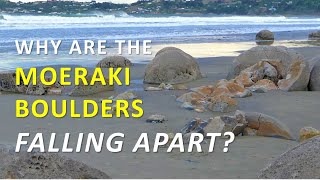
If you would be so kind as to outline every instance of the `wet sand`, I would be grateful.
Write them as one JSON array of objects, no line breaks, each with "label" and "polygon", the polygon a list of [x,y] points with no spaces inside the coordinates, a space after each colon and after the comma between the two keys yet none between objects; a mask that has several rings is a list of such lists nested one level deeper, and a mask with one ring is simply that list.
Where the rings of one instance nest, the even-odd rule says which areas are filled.
[{"label": "wet sand", "polygon": [[[144,92],[142,82],[145,65],[136,64],[131,69],[131,75],[132,83],[129,89],[136,89],[137,97],[143,100],[144,116],[138,119],[130,118],[118,118],[106,119],[98,116],[90,119],[82,118],[76,119],[68,118],[56,119],[51,116],[41,119],[37,119],[30,117],[23,119],[15,119],[15,99],[26,99],[30,102],[38,98],[49,100],[75,99],[79,109],[83,99],[93,99],[99,101],[100,98],[106,98],[124,91],[128,89],[124,87],[116,87],[116,91],[99,94],[91,97],[45,96],[31,96],[12,94],[6,94],[0,95],[0,112],[1,116],[0,137],[0,143],[15,144],[19,132],[29,132],[34,133],[41,132],[48,136],[52,131],[58,134],[57,144],[61,143],[64,133],[71,133],[71,145],[76,143],[76,135],[81,132],[106,133],[106,135],[122,131],[125,135],[123,153],[110,153],[104,147],[101,153],[65,153],[64,156],[68,156],[81,161],[105,172],[113,178],[256,178],[259,171],[275,158],[291,147],[295,146],[298,142],[273,138],[257,137],[237,137],[234,143],[230,144],[228,153],[223,153],[224,140],[218,140],[217,147],[213,153],[182,153],[176,152],[166,153],[164,147],[157,153],[147,153],[143,152],[133,153],[131,151],[140,134],[144,132],[149,133],[151,144],[156,132],[177,133],[189,121],[195,117],[206,119],[222,114],[208,111],[203,113],[199,113],[180,108],[180,104],[175,101],[176,97],[186,92],[185,90],[177,91]],[[254,111],[264,113],[275,117],[288,126],[297,138],[299,129],[305,126],[310,126],[320,129],[319,108],[320,92],[287,92],[275,91],[262,94],[255,94],[250,98],[239,99],[239,109],[245,111]],[[198,58],[201,71],[208,77],[186,84],[189,88],[212,84],[221,79],[225,78],[234,57],[226,55],[222,57]],[[145,122],[146,118],[154,113],[166,115],[168,121],[161,124],[151,124]],[[320,47],[301,47],[295,49],[303,54],[308,58],[315,56]],[[203,144],[204,149],[207,149],[208,144]]]}]

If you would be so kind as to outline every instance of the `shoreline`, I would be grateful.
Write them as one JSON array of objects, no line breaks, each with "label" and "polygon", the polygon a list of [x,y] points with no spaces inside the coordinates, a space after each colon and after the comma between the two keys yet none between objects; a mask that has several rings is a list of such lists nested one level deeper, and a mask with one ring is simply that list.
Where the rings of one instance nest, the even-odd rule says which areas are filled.
[{"label": "shoreline", "polygon": [[[151,49],[152,55],[131,55],[123,54],[124,57],[126,57],[134,63],[134,64],[145,65],[151,61],[156,53],[162,48],[171,46],[179,48],[191,55],[197,59],[209,58],[222,57],[234,57],[238,56],[241,52],[245,51],[253,47],[257,46],[255,42],[245,41],[247,42],[222,42],[200,43],[184,43],[154,44]],[[6,68],[1,68],[0,72],[11,70],[15,70],[15,68],[20,67],[27,68],[36,67],[32,65],[35,63],[42,63],[47,64],[41,66],[70,66],[74,67],[82,62],[86,63],[80,67],[93,68],[100,60],[107,56],[117,55],[117,51],[114,47],[107,55],[96,55],[76,56],[71,59],[70,60],[70,56],[63,57],[56,63],[46,61],[47,59],[36,61],[27,61],[31,65],[26,65],[22,60],[18,63],[12,64],[9,62],[5,63]],[[274,46],[285,46],[289,48],[307,48],[305,47],[315,48],[320,46],[320,41],[304,40],[286,40],[284,41],[275,41]],[[75,61],[67,64],[61,62],[64,59]],[[38,57],[36,56],[30,57],[29,55],[28,59],[33,59]],[[20,56],[16,56],[18,62]],[[76,58],[78,61],[80,58],[80,62],[75,62]],[[127,50],[124,48],[124,52]],[[56,56],[52,56],[53,59]],[[89,61],[86,59],[92,59]],[[0,65],[4,63],[0,62]]]}]

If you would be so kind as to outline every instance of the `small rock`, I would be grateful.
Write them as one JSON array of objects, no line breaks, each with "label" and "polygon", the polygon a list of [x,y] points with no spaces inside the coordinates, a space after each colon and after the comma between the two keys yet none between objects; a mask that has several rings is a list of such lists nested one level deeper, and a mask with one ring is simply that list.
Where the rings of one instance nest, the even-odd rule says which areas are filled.
[{"label": "small rock", "polygon": [[233,128],[232,132],[233,132],[235,136],[239,136],[237,135],[242,134],[247,125],[240,123],[239,123]]},{"label": "small rock", "polygon": [[114,100],[131,100],[137,98],[137,97],[133,91],[127,91],[125,92],[120,94],[113,99]]},{"label": "small rock", "polygon": [[227,112],[231,112],[236,110],[238,104],[236,100],[228,96],[219,96],[217,97],[212,97],[208,105],[208,109],[215,112],[223,112],[223,113]]},{"label": "small rock", "polygon": [[250,91],[258,93],[263,93],[267,92],[271,90],[275,90],[279,88],[274,84],[274,82],[268,79],[263,79],[261,80],[260,80],[248,89],[250,90]]},{"label": "small rock", "polygon": [[207,125],[204,129],[204,132],[205,134],[210,133],[221,133],[225,131],[225,123],[226,122],[222,121],[221,117],[217,116],[219,117],[215,117],[212,119],[210,119]]},{"label": "small rock", "polygon": [[176,84],[175,86],[174,84],[174,89],[177,90],[188,90],[188,87],[183,84]]},{"label": "small rock", "polygon": [[306,140],[316,136],[320,136],[320,131],[314,128],[310,127],[305,127],[301,129],[300,132],[300,142],[302,142]]},{"label": "small rock", "polygon": [[162,122],[166,121],[166,117],[163,115],[155,114],[153,115],[152,115],[149,117],[148,118],[146,121],[148,123],[164,123]]},{"label": "small rock", "polygon": [[190,93],[186,93],[182,95],[176,99],[177,101],[182,103],[187,102],[198,101],[196,102],[202,101],[206,98],[205,97],[198,93],[192,92],[188,92]]},{"label": "small rock", "polygon": [[244,128],[243,132],[243,136],[256,136],[257,134],[257,130],[247,127],[245,128]]},{"label": "small rock", "polygon": [[182,108],[189,110],[194,110],[195,109],[193,105],[189,102],[185,102],[181,105],[181,109]]},{"label": "small rock", "polygon": [[194,92],[198,93],[204,96],[211,96],[214,91],[215,87],[210,85],[206,86],[202,86],[194,88],[189,89]]},{"label": "small rock", "polygon": [[201,120],[200,118],[196,118],[186,124],[180,131],[183,135],[187,134],[188,133],[204,133],[204,128],[207,126],[208,122],[208,121]]},{"label": "small rock", "polygon": [[147,87],[146,86],[145,91],[162,91],[163,89],[159,87]]},{"label": "small rock", "polygon": [[196,107],[194,110],[199,113],[202,113],[206,111],[206,109],[204,107],[200,106],[201,107]]},{"label": "small rock", "polygon": [[61,95],[62,93],[62,88],[50,88],[47,90],[47,94],[50,95]]}]

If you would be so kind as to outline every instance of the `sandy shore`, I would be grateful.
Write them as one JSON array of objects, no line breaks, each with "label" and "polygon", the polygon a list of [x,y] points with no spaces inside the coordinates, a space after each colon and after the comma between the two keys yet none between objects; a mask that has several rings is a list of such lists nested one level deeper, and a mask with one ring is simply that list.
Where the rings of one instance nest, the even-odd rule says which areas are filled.
[{"label": "sandy shore", "polygon": [[[256,46],[256,42],[216,42],[212,43],[196,43],[176,44],[156,45],[152,46],[152,50],[153,52],[157,52],[158,51],[164,47],[169,46],[173,46],[181,49],[190,54],[194,57],[198,58],[209,57],[217,57],[234,56],[238,56],[240,53],[249,49]],[[314,47],[314,44],[310,41],[277,41],[272,45],[277,46],[285,46],[289,48],[313,47]]]},{"label": "sandy shore", "polygon": [[[177,132],[190,120],[195,117],[207,119],[221,114],[212,112],[198,113],[180,108],[180,104],[175,101],[176,97],[187,91],[144,92],[142,82],[145,65],[137,64],[131,69],[132,84],[128,89],[135,89],[138,97],[143,100],[144,116],[138,119],[131,118],[105,119],[98,117],[90,119],[81,118],[77,119],[66,118],[60,119],[55,119],[51,116],[41,119],[35,119],[31,117],[20,119],[15,118],[15,99],[26,99],[30,102],[38,98],[49,100],[75,99],[79,108],[83,99],[89,99],[84,97],[45,96],[41,97],[12,94],[0,95],[0,112],[1,116],[0,137],[0,143],[15,144],[19,132],[42,132],[47,135],[52,132],[59,134],[57,143],[61,143],[64,133],[69,132],[74,136],[81,132],[87,133],[91,132],[111,134],[117,132],[122,132],[126,135],[123,152],[114,154],[104,150],[100,153],[67,153],[62,155],[74,158],[105,172],[113,178],[256,178],[259,171],[269,162],[299,142],[273,138],[255,137],[237,137],[235,142],[230,145],[230,149],[228,153],[221,152],[225,141],[218,140],[218,146],[213,153],[165,153],[163,148],[159,153],[148,153],[142,152],[134,153],[130,152],[141,133],[146,132],[153,136],[158,132],[173,133]],[[305,126],[310,126],[320,129],[319,108],[320,92],[284,92],[276,91],[262,94],[256,94],[252,97],[239,99],[239,109],[246,111],[256,111],[276,117],[289,127],[297,138],[299,129]],[[201,71],[208,77],[186,84],[189,88],[203,85],[214,84],[217,80],[225,78],[233,59],[238,53],[251,47],[253,43],[241,43],[218,44],[204,44],[200,46],[190,44],[186,45],[174,45],[197,57],[211,57],[198,59]],[[154,113],[166,115],[168,122],[160,124],[150,124],[145,122],[146,118]],[[319,47],[291,47],[309,58],[316,56],[316,52],[319,52]],[[128,88],[116,87],[116,91],[99,94],[89,98],[99,101],[100,98],[105,98],[123,92]],[[209,52],[203,49],[211,49]],[[153,50],[161,47],[156,46]]]}]

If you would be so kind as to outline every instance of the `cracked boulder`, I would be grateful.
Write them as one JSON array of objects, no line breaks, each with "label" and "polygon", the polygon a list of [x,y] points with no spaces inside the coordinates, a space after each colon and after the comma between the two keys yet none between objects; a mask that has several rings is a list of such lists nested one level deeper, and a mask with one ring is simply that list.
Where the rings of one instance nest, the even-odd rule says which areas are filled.
[{"label": "cracked boulder", "polygon": [[320,57],[317,57],[313,59],[314,63],[312,63],[313,65],[311,68],[310,80],[309,85],[309,89],[312,91],[320,91]]},{"label": "cracked boulder", "polygon": [[293,136],[288,127],[275,118],[261,113],[253,112],[246,112],[245,114],[245,118],[248,123],[248,128],[250,128],[256,130],[256,135],[259,136],[272,137],[285,139],[292,140],[294,139]]},{"label": "cracked boulder", "polygon": [[279,89],[286,91],[303,91],[307,90],[309,82],[310,74],[309,66],[308,62],[299,60],[301,61],[299,61],[293,62],[289,67],[289,69],[285,78],[280,80],[279,79],[278,85]]},{"label": "cracked boulder", "polygon": [[271,163],[259,173],[259,178],[264,179],[294,179],[292,178],[299,179],[320,179],[320,154],[319,156],[320,148],[320,135],[311,139],[292,148],[278,157]]},{"label": "cracked boulder", "polygon": [[155,57],[147,66],[145,70],[144,79],[144,83],[157,84],[165,83],[168,84],[176,84],[189,82],[195,80],[202,78],[199,66],[196,60],[192,56],[188,54],[183,51],[176,48],[167,48],[160,50]]},{"label": "cracked boulder", "polygon": [[14,147],[7,145],[0,145],[0,178],[7,179],[98,179],[109,179],[110,177],[105,173],[97,169],[91,167],[81,162],[64,157],[57,154],[49,153],[32,152],[20,151],[19,153],[15,153]]},{"label": "cracked boulder", "polygon": [[284,66],[285,67],[289,67],[290,64],[294,61],[298,60],[302,60],[305,58],[300,54],[283,46],[258,46],[251,48],[251,49],[244,52],[234,59],[232,67],[228,75],[228,79],[232,79],[239,75],[241,72],[243,70],[263,60],[277,60],[281,62]]}]

